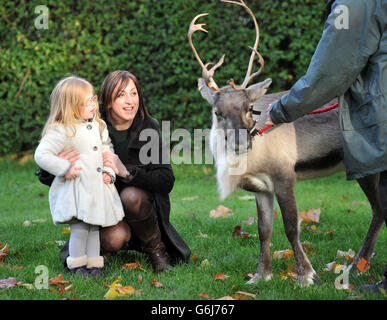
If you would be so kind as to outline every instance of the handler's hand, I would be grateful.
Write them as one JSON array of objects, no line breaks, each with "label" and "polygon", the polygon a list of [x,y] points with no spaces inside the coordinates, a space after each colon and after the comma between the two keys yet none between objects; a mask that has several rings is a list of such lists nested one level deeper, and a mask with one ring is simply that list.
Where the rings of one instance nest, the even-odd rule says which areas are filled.
[{"label": "handler's hand", "polygon": [[62,152],[57,155],[58,157],[69,161],[72,165],[74,165],[76,161],[80,159],[79,155],[80,155],[78,151],[73,147],[70,148]]},{"label": "handler's hand", "polygon": [[103,182],[106,184],[110,184],[112,180],[110,175],[108,173],[104,172],[103,172],[102,176],[103,178]]},{"label": "handler's hand", "polygon": [[110,167],[115,173],[117,176],[124,177],[126,176],[126,168],[121,161],[117,155],[111,152],[108,151],[103,153],[103,162],[104,166]]},{"label": "handler's hand", "polygon": [[78,171],[82,170],[82,168],[80,167],[76,167],[72,164],[69,170],[64,174],[65,179],[70,180],[75,179],[80,176],[79,175]]},{"label": "handler's hand", "polygon": [[[265,126],[274,126],[274,122],[273,124],[271,117],[270,116],[270,112],[267,112],[267,117],[265,122]],[[271,103],[267,108],[266,110],[267,110],[271,107]]]}]

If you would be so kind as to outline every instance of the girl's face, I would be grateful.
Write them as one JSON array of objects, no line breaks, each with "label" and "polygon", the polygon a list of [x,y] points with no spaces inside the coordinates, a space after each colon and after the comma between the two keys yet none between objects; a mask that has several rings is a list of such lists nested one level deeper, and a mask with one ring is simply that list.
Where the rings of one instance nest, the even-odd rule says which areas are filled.
[{"label": "girl's face", "polygon": [[[130,127],[138,111],[139,105],[139,96],[135,84],[132,79],[130,79],[125,89],[118,93],[117,98],[113,101],[109,107],[110,120],[114,126],[118,129],[126,129]],[[113,92],[113,96],[117,93]]]},{"label": "girl's face", "polygon": [[81,116],[83,120],[88,120],[93,119],[97,109],[97,97],[94,93],[92,89],[89,89],[87,94],[86,96],[86,100],[84,104],[81,109]]}]

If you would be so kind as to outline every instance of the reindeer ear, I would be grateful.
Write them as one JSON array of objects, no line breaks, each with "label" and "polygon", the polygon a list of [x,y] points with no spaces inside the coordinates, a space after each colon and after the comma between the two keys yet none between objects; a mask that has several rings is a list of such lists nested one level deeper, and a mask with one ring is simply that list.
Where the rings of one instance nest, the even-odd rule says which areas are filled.
[{"label": "reindeer ear", "polygon": [[216,96],[216,92],[208,87],[206,84],[204,79],[203,78],[199,78],[198,81],[198,88],[203,98],[208,101],[209,104],[212,105],[214,104],[215,96]]},{"label": "reindeer ear", "polygon": [[272,79],[270,78],[267,79],[259,83],[249,86],[246,90],[247,93],[250,101],[251,103],[256,101],[257,100],[265,94],[268,88],[272,82]]}]

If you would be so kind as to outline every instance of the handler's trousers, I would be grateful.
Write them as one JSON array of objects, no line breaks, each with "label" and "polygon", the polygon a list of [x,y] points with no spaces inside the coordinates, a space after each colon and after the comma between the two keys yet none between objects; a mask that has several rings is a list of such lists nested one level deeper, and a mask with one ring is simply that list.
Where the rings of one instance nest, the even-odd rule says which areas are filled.
[{"label": "handler's trousers", "polygon": [[[380,201],[383,215],[385,220],[386,226],[387,224],[387,171],[384,171],[380,173],[379,192]],[[387,264],[384,273],[385,278],[387,279]]]}]

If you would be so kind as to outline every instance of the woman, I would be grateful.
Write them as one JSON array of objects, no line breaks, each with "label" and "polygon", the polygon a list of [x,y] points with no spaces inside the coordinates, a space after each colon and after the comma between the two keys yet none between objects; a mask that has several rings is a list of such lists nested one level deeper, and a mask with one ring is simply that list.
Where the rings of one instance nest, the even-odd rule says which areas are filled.
[{"label": "woman", "polygon": [[[101,250],[107,255],[122,249],[134,249],[148,254],[155,272],[161,272],[170,268],[172,264],[179,260],[185,262],[189,260],[191,250],[169,222],[170,202],[168,193],[173,189],[174,177],[170,163],[152,163],[144,164],[140,156],[140,150],[145,144],[152,143],[152,150],[159,150],[159,160],[169,158],[163,155],[162,141],[158,123],[150,115],[144,103],[141,88],[135,76],[127,71],[118,70],[111,73],[105,78],[100,91],[100,109],[102,117],[106,122],[115,153],[106,152],[103,156],[104,164],[113,169],[117,177],[115,184],[119,193],[125,212],[124,220],[113,226],[100,229]],[[144,129],[152,130],[158,135],[158,141],[140,141],[140,134]],[[61,156],[71,162],[75,162],[79,156],[75,150],[66,150]],[[45,172],[40,172],[39,178],[42,183],[49,184],[50,180]],[[61,251],[60,256],[62,260],[66,259],[69,251],[66,244]]]}]

